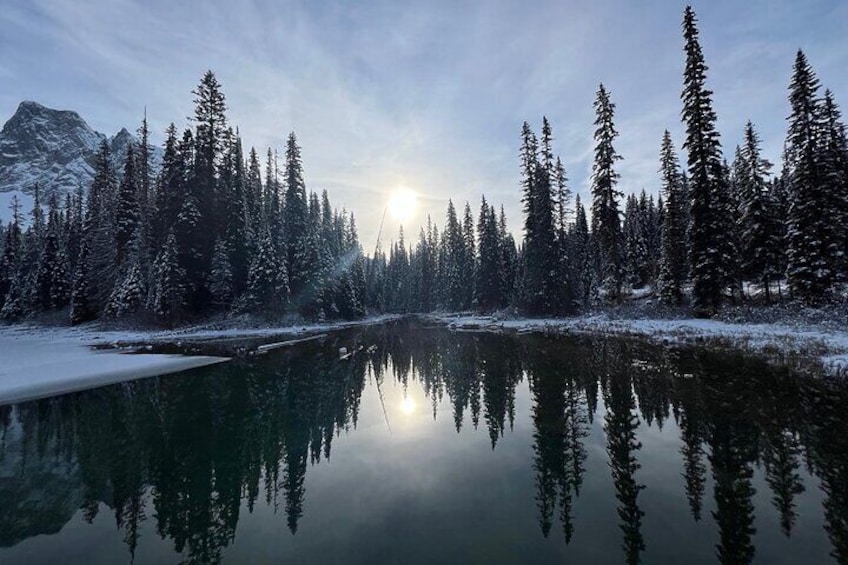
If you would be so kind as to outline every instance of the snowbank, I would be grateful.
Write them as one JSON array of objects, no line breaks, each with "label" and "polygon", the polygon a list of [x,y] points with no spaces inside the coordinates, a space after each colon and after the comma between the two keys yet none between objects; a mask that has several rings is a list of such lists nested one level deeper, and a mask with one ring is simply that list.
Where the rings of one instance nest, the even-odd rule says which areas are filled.
[{"label": "snowbank", "polygon": [[135,379],[167,374],[226,361],[224,357],[136,354],[129,354],[112,351],[97,351],[88,346],[97,343],[97,336],[91,333],[69,329],[49,329],[25,327],[0,328],[0,404],[18,402],[97,387]]},{"label": "snowbank", "polygon": [[[212,328],[203,326],[163,331],[126,331],[104,330],[95,324],[71,328],[66,327],[14,326],[0,327],[0,405],[87,389],[130,380],[173,373],[225,361],[226,357],[122,353],[114,348],[128,347],[136,350],[138,345],[278,336],[300,336],[304,334],[322,333],[364,325],[383,323],[399,319],[401,316],[387,315],[355,321],[259,328]],[[98,345],[112,347],[107,350],[96,350],[91,348]]]},{"label": "snowbank", "polygon": [[181,341],[196,341],[247,338],[256,338],[278,336],[297,336],[305,334],[330,332],[367,325],[380,324],[397,320],[403,317],[398,315],[381,315],[353,321],[344,321],[310,324],[298,324],[287,326],[275,326],[258,328],[254,327],[245,327],[213,328],[201,326],[156,332],[102,332],[107,338],[117,342],[163,343]]},{"label": "snowbank", "polygon": [[602,315],[562,319],[518,319],[502,320],[492,316],[426,315],[427,320],[447,325],[456,330],[536,332],[542,331],[549,332],[613,335],[636,335],[664,341],[689,341],[701,339],[723,340],[736,347],[757,352],[776,351],[810,356],[818,359],[827,373],[835,375],[848,375],[848,330],[837,330],[779,324],[736,324],[716,320],[694,319],[613,319]]}]

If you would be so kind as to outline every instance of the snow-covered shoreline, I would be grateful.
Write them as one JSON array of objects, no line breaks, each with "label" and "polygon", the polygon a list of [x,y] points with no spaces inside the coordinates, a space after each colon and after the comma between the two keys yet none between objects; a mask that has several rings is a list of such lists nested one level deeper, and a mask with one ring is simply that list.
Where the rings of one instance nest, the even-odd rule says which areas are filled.
[{"label": "snow-covered shoreline", "polygon": [[451,314],[430,314],[422,317],[431,322],[445,325],[452,329],[467,331],[494,331],[537,332],[637,336],[661,342],[702,341],[720,342],[739,349],[760,353],[782,352],[798,356],[807,356],[820,362],[825,372],[831,375],[848,375],[848,329],[842,330],[801,325],[775,323],[763,324],[737,324],[717,320],[686,318],[681,319],[617,318],[600,315],[570,318],[530,319],[526,318],[504,319],[494,316]]},{"label": "snow-covered shoreline", "polygon": [[[404,316],[386,315],[348,322],[262,327],[225,327],[201,326],[170,330],[114,330],[95,325],[76,327],[56,327],[25,325],[0,327],[0,404],[20,402],[137,379],[168,374],[227,361],[228,357],[136,353],[130,354],[120,349],[135,350],[144,345],[192,343],[234,339],[284,337],[296,337],[395,321]],[[419,317],[429,322],[464,331],[489,331],[536,332],[639,336],[663,343],[676,342],[712,341],[749,351],[764,353],[778,352],[818,360],[827,374],[848,376],[848,330],[789,323],[739,324],[715,320],[689,319],[614,318],[602,314],[572,318],[532,319],[522,318],[506,319],[495,316],[452,314],[428,314]]]},{"label": "snow-covered shoreline", "polygon": [[5,327],[0,329],[0,404],[20,402],[97,387],[120,382],[178,372],[194,368],[227,361],[226,357],[144,354],[130,354],[107,350],[95,350],[90,346],[97,342],[93,333],[61,328]]},{"label": "snow-covered shoreline", "polygon": [[121,352],[120,348],[136,349],[141,345],[244,338],[256,338],[276,336],[297,336],[345,329],[357,326],[389,322],[399,316],[379,316],[356,321],[318,324],[301,324],[280,327],[248,328],[211,328],[207,326],[157,331],[104,329],[96,324],[77,327],[59,327],[20,325],[0,327],[0,405],[26,401],[137,379],[174,373],[190,369],[228,361],[229,357],[133,353]]}]

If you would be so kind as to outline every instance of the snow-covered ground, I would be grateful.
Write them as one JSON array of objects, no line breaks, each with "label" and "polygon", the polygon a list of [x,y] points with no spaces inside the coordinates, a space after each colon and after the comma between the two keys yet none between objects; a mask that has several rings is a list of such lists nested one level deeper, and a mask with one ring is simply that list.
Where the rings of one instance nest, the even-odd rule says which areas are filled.
[{"label": "snow-covered ground", "polygon": [[836,375],[848,375],[848,329],[844,330],[777,323],[767,324],[737,324],[717,320],[695,319],[622,319],[599,315],[561,319],[500,319],[496,316],[474,316],[445,314],[425,316],[431,321],[447,325],[451,328],[459,330],[535,332],[573,333],[611,335],[631,335],[642,336],[662,342],[712,340],[750,351],[771,353],[779,352],[819,359],[826,373]]},{"label": "snow-covered ground", "polygon": [[300,324],[296,324],[284,326],[254,327],[230,327],[200,326],[171,330],[148,332],[141,331],[119,332],[109,331],[100,333],[106,338],[119,345],[123,343],[166,343],[182,341],[197,341],[244,338],[257,338],[277,336],[299,336],[305,334],[320,333],[345,329],[365,325],[379,324],[401,319],[399,315],[381,315],[348,322],[335,322]]},{"label": "snow-covered ground", "polygon": [[[95,325],[72,328],[68,327],[14,326],[0,327],[0,405],[91,388],[124,381],[182,371],[228,360],[224,357],[124,353],[119,348],[145,344],[193,342],[245,338],[295,337],[396,320],[400,316],[386,315],[358,321],[256,328],[202,326],[162,331],[121,331],[105,329]],[[739,324],[715,320],[687,319],[630,319],[596,315],[565,319],[507,319],[494,316],[445,314],[424,316],[429,320],[457,330],[574,333],[609,335],[637,335],[663,342],[711,340],[753,351],[805,356],[820,360],[823,367],[830,374],[848,375],[848,330],[789,323]],[[90,346],[106,346],[112,349],[94,349]]]},{"label": "snow-covered ground", "polygon": [[224,357],[141,354],[128,354],[105,350],[95,350],[88,346],[97,343],[95,335],[84,332],[61,328],[52,329],[25,327],[0,328],[0,404],[22,401],[92,388],[124,381],[176,372],[211,364],[226,361]]},{"label": "snow-covered ground", "polygon": [[[206,327],[198,327],[164,331],[125,331],[105,330],[96,325],[76,327],[47,327],[27,325],[0,327],[0,404],[12,403],[92,388],[129,380],[178,372],[193,368],[228,361],[227,357],[170,355],[120,352],[117,348],[134,344],[175,343],[193,341],[280,336],[294,336],[331,331],[366,324],[383,323],[397,318],[397,316],[381,316],[353,322],[299,325],[282,327],[217,329]],[[107,346],[111,349],[93,349],[92,346]]]}]

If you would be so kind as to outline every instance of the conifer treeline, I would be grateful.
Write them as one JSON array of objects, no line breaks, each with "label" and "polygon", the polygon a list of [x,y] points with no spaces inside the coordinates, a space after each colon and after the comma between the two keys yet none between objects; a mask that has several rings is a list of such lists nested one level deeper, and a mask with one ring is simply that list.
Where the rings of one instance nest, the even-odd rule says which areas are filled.
[{"label": "conifer treeline", "polygon": [[615,164],[622,159],[613,145],[618,134],[614,124],[615,105],[608,90],[601,84],[595,97],[595,146],[591,180],[591,228],[579,198],[571,202],[564,168],[552,149],[553,134],[550,123],[543,117],[539,138],[526,121],[522,127],[520,154],[525,236],[519,250],[511,246],[506,230],[489,218],[493,214],[484,197],[476,230],[476,255],[467,205],[464,223],[458,222],[453,203],[449,203],[446,228],[441,240],[429,221],[415,248],[407,252],[402,239],[391,249],[389,260],[378,253],[376,263],[389,283],[381,287],[385,293],[369,301],[391,311],[474,308],[486,312],[508,304],[534,316],[570,314],[593,302],[618,302],[630,289],[650,286],[666,304],[683,305],[689,296],[694,313],[710,317],[726,300],[741,301],[753,289],[768,303],[785,288],[792,298],[814,306],[837,300],[848,278],[848,144],[845,128],[831,91],[820,92],[819,83],[803,52],[799,49],[789,90],[791,111],[782,172],[771,177],[772,164],[762,157],[760,137],[750,120],[730,164],[723,156],[710,89],[706,86],[706,67],[693,9],[686,7],[683,24],[685,67],[681,98],[686,166],[682,169],[669,131],[663,133],[659,159],[660,196],[623,194]]},{"label": "conifer treeline", "polygon": [[332,208],[327,194],[307,193],[300,152],[294,133],[289,135],[281,169],[276,154],[268,150],[263,181],[258,154],[253,148],[245,158],[239,134],[227,123],[225,98],[213,72],[206,72],[195,92],[194,129],[186,129],[180,138],[173,123],[167,130],[160,172],[153,178],[146,116],[139,133],[139,143],[128,147],[121,172],[115,171],[107,142],[102,144],[96,160],[95,177],[86,195],[80,190],[60,205],[55,195],[50,198],[46,223],[37,186],[28,229],[23,234],[21,212],[15,202],[12,222],[5,231],[0,268],[0,315],[9,321],[31,314],[69,307],[72,324],[99,318],[148,315],[167,325],[225,310],[279,316],[292,311],[310,319],[355,318],[364,315],[365,267],[352,214]]},{"label": "conifer treeline", "polygon": [[757,129],[749,121],[731,163],[724,159],[694,12],[687,6],[683,22],[685,65],[682,95],[685,167],[681,167],[670,132],[662,134],[659,164],[660,196],[629,194],[625,201],[616,165],[622,158],[616,150],[615,106],[610,92],[601,84],[595,100],[595,146],[591,180],[591,223],[578,196],[572,201],[562,161],[554,155],[552,125],[543,117],[539,138],[527,122],[522,126],[520,158],[524,229],[519,247],[508,230],[504,211],[483,198],[476,216],[467,202],[461,214],[451,200],[441,232],[429,218],[412,247],[402,234],[386,253],[378,248],[372,259],[362,256],[352,214],[334,211],[325,192],[321,197],[306,190],[299,146],[291,134],[280,171],[275,153],[267,152],[264,181],[255,149],[245,158],[239,136],[226,122],[224,97],[212,72],[205,75],[196,91],[194,126],[179,137],[173,125],[168,129],[161,172],[153,179],[145,118],[138,147],[129,147],[121,175],[112,169],[108,147],[102,146],[95,178],[86,198],[80,190],[61,204],[51,198],[46,221],[38,196],[25,234],[18,209],[4,234],[0,270],[0,313],[7,320],[68,305],[74,323],[105,315],[117,317],[145,310],[167,324],[217,311],[254,312],[279,316],[292,312],[311,319],[360,317],[366,312],[493,311],[512,306],[530,315],[566,315],[594,302],[617,302],[633,288],[651,287],[666,304],[691,304],[696,315],[713,315],[725,300],[744,300],[746,287],[762,289],[763,300],[772,301],[774,290],[815,306],[837,299],[848,277],[848,142],[837,104],[829,89],[823,92],[803,52],[798,51],[788,95],[791,107],[782,171],[771,177],[772,164],[762,157]]}]

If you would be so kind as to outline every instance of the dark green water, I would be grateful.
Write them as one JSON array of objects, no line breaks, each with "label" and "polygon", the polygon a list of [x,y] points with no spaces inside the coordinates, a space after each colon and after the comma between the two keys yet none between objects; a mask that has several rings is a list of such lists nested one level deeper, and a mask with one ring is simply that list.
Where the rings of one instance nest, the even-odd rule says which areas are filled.
[{"label": "dark green water", "polygon": [[[254,363],[241,362],[0,408],[0,563],[373,563],[848,563],[848,387],[843,381],[798,376],[745,356],[694,349],[670,350],[625,340],[518,337],[462,333],[399,324],[357,330],[271,354]],[[338,347],[377,346],[340,361]]]}]

